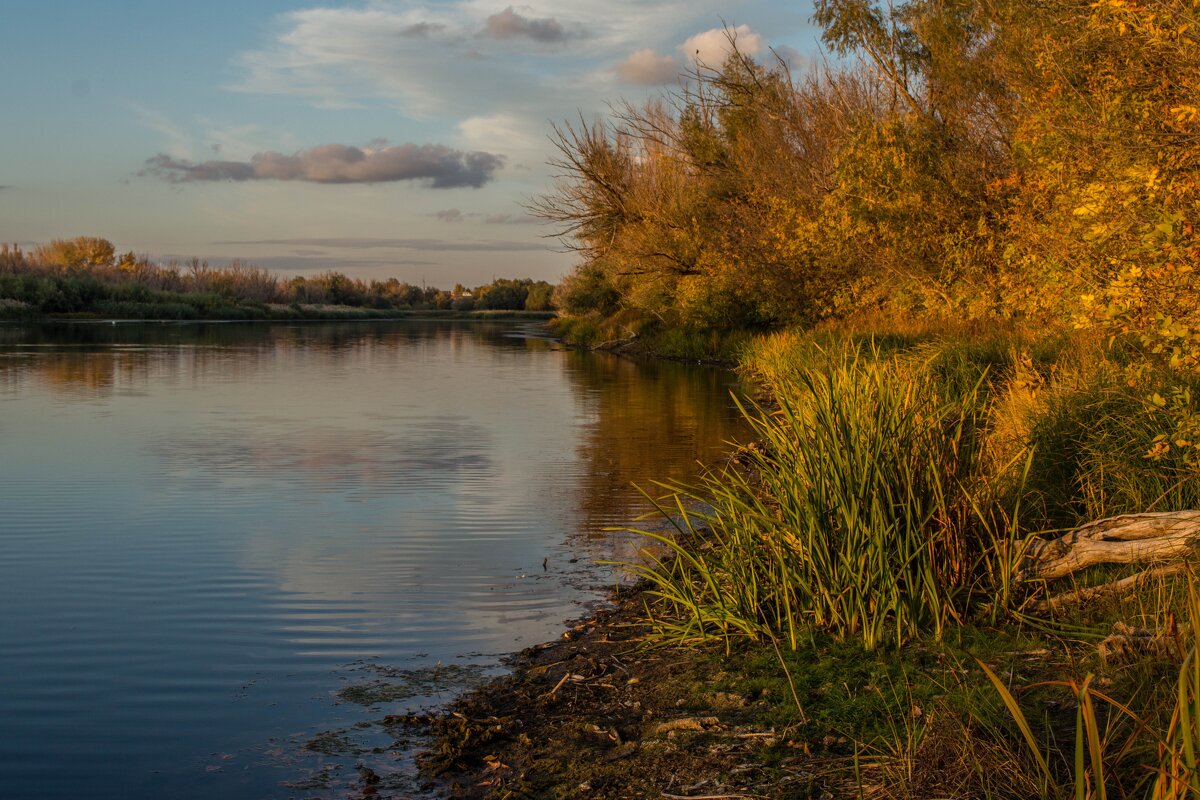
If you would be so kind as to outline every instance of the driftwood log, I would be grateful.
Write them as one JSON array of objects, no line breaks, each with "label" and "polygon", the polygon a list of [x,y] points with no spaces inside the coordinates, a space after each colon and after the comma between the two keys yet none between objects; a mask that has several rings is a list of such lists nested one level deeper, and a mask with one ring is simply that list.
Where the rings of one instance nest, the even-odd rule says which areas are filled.
[{"label": "driftwood log", "polygon": [[1188,511],[1127,514],[1090,522],[1056,538],[1035,541],[1028,548],[1021,577],[1025,581],[1046,581],[1066,577],[1089,567],[1102,564],[1137,564],[1150,565],[1143,572],[1102,585],[1063,593],[1050,598],[1040,605],[1044,610],[1070,603],[1083,602],[1113,591],[1132,588],[1149,579],[1183,571],[1194,557],[1200,554],[1200,511]]},{"label": "driftwood log", "polygon": [[1054,539],[1035,542],[1027,552],[1025,579],[1050,580],[1066,576],[1093,565],[1159,563],[1186,559],[1195,553],[1200,545],[1200,511],[1189,511],[1128,514],[1090,522]]}]

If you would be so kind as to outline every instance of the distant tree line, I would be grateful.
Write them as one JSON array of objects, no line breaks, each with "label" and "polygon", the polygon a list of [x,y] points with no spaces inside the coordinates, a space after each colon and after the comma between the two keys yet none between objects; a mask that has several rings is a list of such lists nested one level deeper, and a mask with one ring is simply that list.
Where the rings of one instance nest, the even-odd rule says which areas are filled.
[{"label": "distant tree line", "polygon": [[27,252],[16,246],[0,245],[0,311],[17,309],[45,313],[111,313],[132,312],[135,317],[148,315],[185,318],[217,316],[262,316],[257,312],[274,305],[294,308],[337,306],[380,311],[399,310],[489,310],[552,311],[553,284],[529,279],[501,279],[470,289],[459,285],[453,290],[414,285],[394,278],[383,280],[362,280],[331,270],[309,277],[284,278],[238,259],[220,268],[196,258],[183,263],[160,264],[131,252],[117,254],[112,243],[100,237],[78,237],[52,241]]}]

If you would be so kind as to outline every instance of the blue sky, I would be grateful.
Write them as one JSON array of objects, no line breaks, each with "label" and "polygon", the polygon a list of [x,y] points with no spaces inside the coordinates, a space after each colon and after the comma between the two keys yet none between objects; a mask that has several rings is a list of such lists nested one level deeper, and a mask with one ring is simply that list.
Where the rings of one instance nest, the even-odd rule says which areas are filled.
[{"label": "blue sky", "polygon": [[740,44],[757,53],[816,54],[816,33],[809,22],[811,3],[779,0],[550,0],[526,4],[504,0],[357,0],[316,5],[278,0],[183,2],[163,0],[4,0],[0,15],[0,241],[28,245],[63,237],[92,234],[159,260],[199,257],[219,263],[237,256],[290,275],[331,267],[361,277],[395,277],[442,286],[483,283],[495,276],[556,279],[570,270],[574,258],[545,236],[553,230],[529,220],[521,204],[551,187],[548,134],[552,122],[594,116],[620,100],[638,101],[671,88],[697,49],[710,64],[721,58],[722,24],[738,27]]}]

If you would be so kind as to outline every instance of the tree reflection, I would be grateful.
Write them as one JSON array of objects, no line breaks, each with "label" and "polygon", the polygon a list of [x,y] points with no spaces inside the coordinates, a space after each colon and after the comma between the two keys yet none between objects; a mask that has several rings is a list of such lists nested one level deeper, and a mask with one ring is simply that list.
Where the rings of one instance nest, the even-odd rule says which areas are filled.
[{"label": "tree reflection", "polygon": [[667,361],[623,358],[605,354],[574,351],[567,355],[567,373],[577,390],[586,418],[578,451],[589,467],[581,471],[581,496],[587,531],[599,531],[603,526],[622,525],[648,508],[639,493],[630,489],[635,485],[657,496],[662,491],[653,482],[693,481],[705,465],[711,465],[725,454],[727,443],[741,436],[740,417],[729,393],[737,388],[734,376],[727,371]]},{"label": "tree reflection", "polygon": [[482,321],[407,321],[401,322],[293,323],[56,323],[0,325],[0,387],[12,392],[26,380],[36,381],[61,399],[98,399],[143,386],[150,380],[199,377],[218,369],[234,379],[250,378],[270,361],[291,353],[314,352],[337,358],[355,350],[392,349],[400,342],[421,342],[434,346],[448,343],[459,350],[467,342],[482,339],[497,348],[547,350],[551,345],[547,340],[512,336],[521,323]]}]

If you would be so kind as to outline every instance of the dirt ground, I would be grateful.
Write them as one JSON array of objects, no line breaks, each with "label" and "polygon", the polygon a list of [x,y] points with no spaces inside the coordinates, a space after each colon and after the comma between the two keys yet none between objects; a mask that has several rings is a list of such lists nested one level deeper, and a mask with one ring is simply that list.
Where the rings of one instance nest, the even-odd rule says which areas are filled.
[{"label": "dirt ground", "polygon": [[424,769],[439,776],[447,796],[454,798],[831,798],[844,795],[829,779],[844,759],[832,754],[813,756],[807,744],[789,740],[787,732],[767,725],[781,698],[717,691],[711,686],[721,680],[720,654],[708,649],[645,648],[639,640],[643,596],[635,589],[616,594],[611,605],[566,631],[561,640],[529,648],[513,657],[513,673],[467,693],[436,717],[395,717],[393,725],[430,728],[435,744],[421,759]]}]

